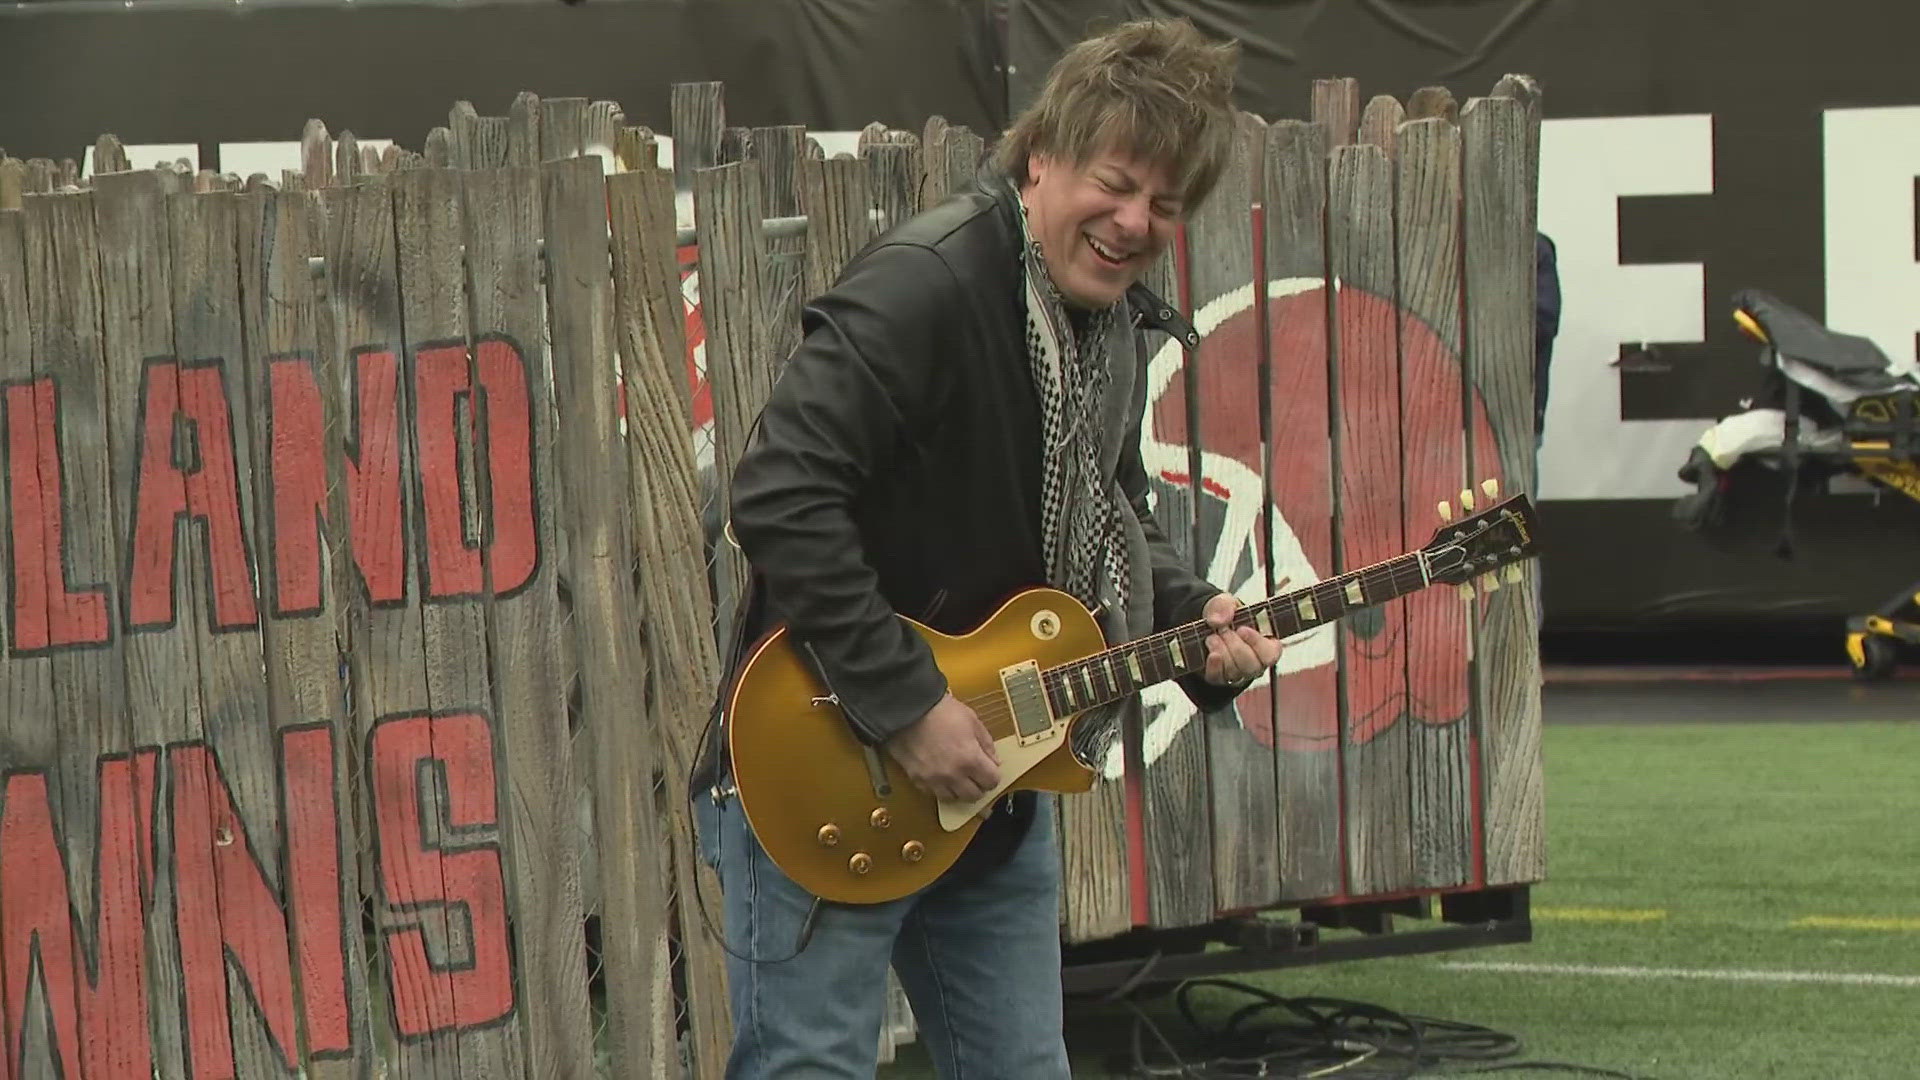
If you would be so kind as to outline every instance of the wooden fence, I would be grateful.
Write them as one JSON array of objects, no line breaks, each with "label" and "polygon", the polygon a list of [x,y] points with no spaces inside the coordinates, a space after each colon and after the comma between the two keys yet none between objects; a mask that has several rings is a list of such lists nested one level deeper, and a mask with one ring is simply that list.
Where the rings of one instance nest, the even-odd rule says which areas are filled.
[{"label": "wooden fence", "polygon": [[[798,305],[875,232],[967,181],[985,144],[935,118],[916,134],[871,126],[850,157],[827,157],[802,128],[729,128],[717,83],[675,87],[673,171],[612,103],[519,96],[505,117],[459,105],[418,151],[365,149],[310,122],[302,167],[276,179],[137,167],[105,136],[93,169],[0,159],[0,843],[0,1076],[436,1075],[719,1076],[728,1034],[716,880],[697,859],[682,788],[717,680],[716,617],[724,628],[741,573],[703,528],[751,417],[797,332]],[[1443,90],[1361,104],[1351,81],[1323,82],[1308,121],[1245,119],[1235,168],[1158,275],[1206,336],[1156,356],[1146,455],[1161,513],[1199,568],[1251,599],[1419,545],[1438,503],[1484,475],[1530,489],[1532,221],[1538,104],[1524,78],[1458,110]],[[1543,868],[1532,579],[1468,605],[1435,591],[1294,642],[1277,672],[1223,716],[1193,717],[1182,699],[1159,694],[1094,793],[1065,801],[1063,938],[1078,942],[1250,908],[1538,880]]]}]

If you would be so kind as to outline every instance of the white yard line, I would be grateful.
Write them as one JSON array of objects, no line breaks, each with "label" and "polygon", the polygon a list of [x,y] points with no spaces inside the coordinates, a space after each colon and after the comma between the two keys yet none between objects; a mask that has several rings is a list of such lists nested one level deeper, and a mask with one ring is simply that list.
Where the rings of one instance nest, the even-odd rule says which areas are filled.
[{"label": "white yard line", "polygon": [[1462,961],[1440,963],[1441,968],[1456,971],[1525,974],[1594,976],[1639,979],[1671,978],[1739,982],[1805,983],[1829,985],[1853,985],[1920,989],[1920,976],[1841,972],[1745,969],[1677,968],[1567,964]]}]

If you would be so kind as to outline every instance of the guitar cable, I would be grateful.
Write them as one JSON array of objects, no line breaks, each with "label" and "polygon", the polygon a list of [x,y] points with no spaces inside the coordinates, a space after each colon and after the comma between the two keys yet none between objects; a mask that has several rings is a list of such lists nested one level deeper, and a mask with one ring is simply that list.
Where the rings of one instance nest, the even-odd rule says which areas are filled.
[{"label": "guitar cable", "polygon": [[[715,927],[704,891],[701,887],[701,874],[695,873],[692,886],[702,921],[707,931],[729,955],[751,964],[768,964],[785,962],[796,958],[804,952],[818,924],[825,902],[821,897],[815,896],[797,934],[794,950],[785,956],[770,959],[753,957],[736,951],[728,943],[724,931]],[[717,703],[704,726],[687,780],[688,832],[695,859],[702,859],[696,821],[698,810],[695,804],[697,773],[708,752],[713,732],[721,710]],[[716,781],[707,795],[717,803],[728,797],[721,789],[719,777],[716,772]]]},{"label": "guitar cable", "polygon": [[[1244,982],[1223,978],[1184,979],[1169,989],[1139,989],[1140,977],[1159,960],[1156,952],[1128,984],[1108,993],[1067,995],[1069,1004],[1124,1006],[1133,1016],[1126,1049],[1115,1048],[1107,1063],[1113,1074],[1143,1080],[1235,1080],[1251,1077],[1358,1080],[1387,1080],[1516,1071],[1563,1073],[1616,1080],[1648,1080],[1636,1074],[1567,1062],[1524,1059],[1521,1038],[1475,1024],[1397,1011],[1379,1005],[1322,996],[1286,997]],[[1140,1006],[1143,999],[1165,993],[1193,1034],[1182,1046]],[[1204,1019],[1194,994],[1209,989],[1217,999],[1208,1014],[1226,1013],[1224,1020]],[[1237,1007],[1219,994],[1242,997]]]}]

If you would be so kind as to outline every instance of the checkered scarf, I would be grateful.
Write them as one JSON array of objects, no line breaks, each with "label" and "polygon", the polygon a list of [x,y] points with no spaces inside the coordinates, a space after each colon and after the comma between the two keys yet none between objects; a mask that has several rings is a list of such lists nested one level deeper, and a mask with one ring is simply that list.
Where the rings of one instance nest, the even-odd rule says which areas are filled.
[{"label": "checkered scarf", "polygon": [[1043,446],[1042,526],[1049,580],[1093,609],[1124,613],[1128,602],[1129,565],[1114,487],[1100,467],[1100,411],[1111,377],[1106,344],[1120,305],[1092,314],[1084,331],[1076,334],[1063,302],[1045,267],[1038,241],[1031,236],[1023,202],[1021,213],[1027,348],[1041,407]]}]

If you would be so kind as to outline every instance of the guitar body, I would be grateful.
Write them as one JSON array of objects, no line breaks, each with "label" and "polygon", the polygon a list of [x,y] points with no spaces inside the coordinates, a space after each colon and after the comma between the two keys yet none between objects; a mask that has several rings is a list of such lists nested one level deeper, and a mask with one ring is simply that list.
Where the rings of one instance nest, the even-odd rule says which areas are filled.
[{"label": "guitar body", "polygon": [[1071,751],[1068,736],[1073,716],[1057,717],[1045,732],[1022,739],[1011,730],[1010,704],[1001,674],[1007,666],[1034,660],[1043,669],[1099,653],[1107,644],[1091,613],[1065,592],[1042,588],[1018,593],[980,626],[963,636],[950,636],[903,617],[928,643],[954,697],[971,705],[996,734],[1002,786],[971,806],[946,805],[915,786],[884,748],[868,748],[859,740],[825,687],[796,653],[785,626],[763,638],[744,665],[731,698],[728,731],[735,785],[750,827],[771,859],[803,888],[824,900],[846,903],[878,903],[906,896],[934,882],[960,855],[981,825],[979,812],[1013,789],[1075,794],[1091,789],[1096,774]]}]

